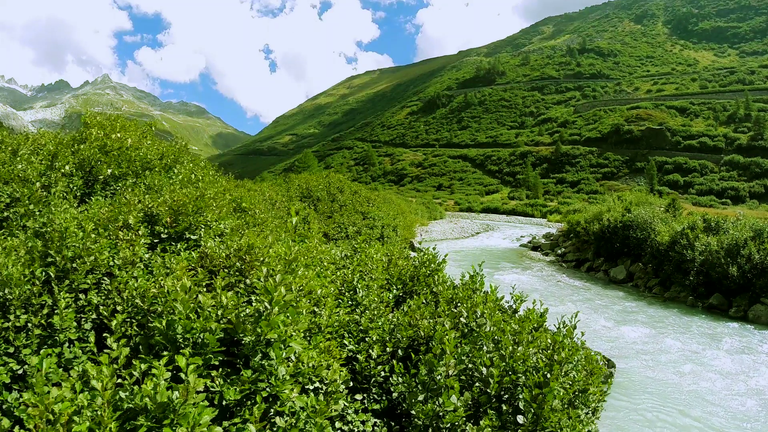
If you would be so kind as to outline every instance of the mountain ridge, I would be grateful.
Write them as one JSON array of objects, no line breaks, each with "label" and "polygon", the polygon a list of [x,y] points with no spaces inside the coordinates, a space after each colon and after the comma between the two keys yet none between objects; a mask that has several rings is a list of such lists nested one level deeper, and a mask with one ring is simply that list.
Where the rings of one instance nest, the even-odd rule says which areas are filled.
[{"label": "mountain ridge", "polygon": [[[231,150],[209,158],[236,176],[249,178],[292,170],[294,157],[310,149],[324,168],[346,173],[358,180],[415,193],[427,193],[446,204],[469,199],[481,202],[493,199],[507,206],[524,186],[527,168],[543,175],[544,194],[552,203],[565,194],[589,195],[638,183],[647,160],[669,154],[690,154],[692,161],[708,154],[730,162],[736,157],[768,158],[768,145],[765,138],[765,118],[768,108],[768,3],[745,0],[617,0],[567,14],[547,18],[506,38],[481,47],[404,66],[368,72],[348,78],[276,119],[256,136]],[[691,178],[692,169],[659,158],[663,186],[681,195],[738,203],[768,199],[762,179],[715,164]],[[366,165],[373,153],[382,161],[377,171]],[[561,160],[559,146],[565,148],[569,160]],[[706,177],[716,172],[718,180]]]},{"label": "mountain ridge", "polygon": [[192,151],[206,157],[231,148],[247,139],[250,135],[231,126],[199,105],[183,101],[174,102],[164,101],[152,94],[131,86],[113,81],[108,74],[104,74],[91,81],[86,81],[75,89],[65,79],[37,86],[21,85],[13,78],[0,77],[0,121],[13,130],[24,131],[70,129],[78,127],[79,115],[89,110],[120,113],[129,117],[157,121],[159,135],[169,137],[176,136],[187,141]]}]

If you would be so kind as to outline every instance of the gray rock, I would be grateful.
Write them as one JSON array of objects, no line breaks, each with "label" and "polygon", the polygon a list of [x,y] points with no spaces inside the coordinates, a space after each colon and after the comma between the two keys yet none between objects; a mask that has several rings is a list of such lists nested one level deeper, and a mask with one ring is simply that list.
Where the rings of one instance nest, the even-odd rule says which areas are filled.
[{"label": "gray rock", "polygon": [[720,310],[718,311],[728,312],[730,308],[729,301],[725,297],[718,293],[711,297],[709,301],[706,303],[705,308],[709,309]]},{"label": "gray rock", "polygon": [[588,273],[592,268],[592,263],[590,262],[588,262],[582,266],[580,270],[583,272]]},{"label": "gray rock", "polygon": [[630,273],[636,275],[640,274],[643,269],[643,264],[638,262],[633,264],[632,265],[629,269]]},{"label": "gray rock", "polygon": [[626,259],[622,264],[628,272],[632,264],[630,259]]},{"label": "gray rock", "polygon": [[626,283],[630,281],[629,275],[625,266],[619,266],[610,270],[610,280],[613,282],[623,284],[621,283]]},{"label": "gray rock", "polygon": [[604,266],[605,262],[606,261],[602,258],[598,258],[594,260],[594,268],[599,269],[600,269]]},{"label": "gray rock", "polygon": [[548,250],[545,250],[540,253],[544,256],[547,256],[548,257],[552,255],[552,252]]},{"label": "gray rock", "polygon": [[763,304],[768,305],[768,299],[764,298],[761,298],[760,300]]},{"label": "gray rock", "polygon": [[681,286],[675,285],[669,292],[664,295],[665,298],[674,301],[686,301],[690,296],[688,290]]},{"label": "gray rock", "polygon": [[607,262],[601,267],[601,270],[607,272],[611,270],[611,269],[615,267],[616,266],[612,264]]},{"label": "gray rock", "polygon": [[697,307],[697,302],[695,298],[693,297],[689,297],[687,300],[687,301],[686,305],[690,307]]},{"label": "gray rock", "polygon": [[748,320],[753,323],[763,325],[768,325],[768,305],[762,304],[758,304],[750,308],[748,312]]},{"label": "gray rock", "polygon": [[541,245],[541,249],[544,251],[552,251],[556,249],[557,247],[557,243],[552,241],[547,241],[549,242],[542,242]]},{"label": "gray rock", "polygon": [[531,249],[532,248],[531,244],[527,243],[524,243],[520,245],[520,247],[528,249]]},{"label": "gray rock", "polygon": [[666,294],[666,290],[662,287],[661,286],[657,286],[652,292],[653,295],[662,296],[663,296]]},{"label": "gray rock", "polygon": [[540,251],[542,248],[542,241],[537,239],[535,239],[530,242],[531,248],[532,251],[537,252],[535,251]]},{"label": "gray rock", "polygon": [[566,264],[566,268],[571,269],[575,268],[576,267],[576,263],[574,262],[569,262]]},{"label": "gray rock", "polygon": [[647,289],[652,289],[657,288],[660,282],[660,279],[651,279],[646,286]]},{"label": "gray rock", "polygon": [[617,366],[616,363],[606,356],[601,354],[603,359],[603,364],[607,370],[603,377],[602,382],[604,384],[608,384],[615,376]]},{"label": "gray rock", "polygon": [[573,253],[569,253],[565,256],[564,261],[569,262],[574,262],[578,261],[582,259],[582,257],[580,254],[571,252]]},{"label": "gray rock", "polygon": [[547,232],[541,237],[545,240],[551,241],[553,239],[554,235],[554,233],[552,232]]},{"label": "gray rock", "polygon": [[728,312],[728,314],[731,318],[738,319],[742,319],[747,315],[747,311],[742,307],[738,306],[740,307],[735,307],[731,308]]},{"label": "gray rock", "polygon": [[610,280],[608,274],[604,271],[600,271],[596,276],[596,278],[602,280],[606,280],[606,281]]}]

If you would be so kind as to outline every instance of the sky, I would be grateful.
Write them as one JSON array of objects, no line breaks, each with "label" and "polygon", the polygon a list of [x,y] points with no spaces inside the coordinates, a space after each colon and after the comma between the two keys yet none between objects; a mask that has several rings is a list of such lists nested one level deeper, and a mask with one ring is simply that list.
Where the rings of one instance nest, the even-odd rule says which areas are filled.
[{"label": "sky", "polygon": [[480,46],[506,37],[550,15],[579,10],[605,0],[66,0],[0,0],[0,75],[15,78],[20,84],[41,85],[63,79],[76,86],[106,73],[114,80],[138,87],[168,101],[182,100],[198,103],[233,126],[253,135],[279,116],[348,77],[365,71],[407,64]]}]

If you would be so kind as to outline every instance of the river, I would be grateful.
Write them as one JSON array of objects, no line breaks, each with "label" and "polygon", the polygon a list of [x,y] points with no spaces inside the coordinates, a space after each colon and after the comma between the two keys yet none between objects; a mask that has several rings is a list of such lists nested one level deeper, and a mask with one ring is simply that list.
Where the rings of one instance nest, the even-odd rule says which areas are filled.
[{"label": "river", "polygon": [[[555,230],[537,221],[510,218],[514,223],[481,221],[474,217],[458,219],[454,215],[427,228],[422,238],[424,246],[434,247],[447,257],[449,275],[456,276],[482,262],[487,281],[508,292],[514,287],[545,304],[552,324],[560,317],[579,312],[579,328],[589,346],[603,353],[617,363],[617,373],[599,425],[601,432],[673,431],[677,432],[722,431],[768,431],[768,330],[694,309],[649,298],[636,290],[613,285],[577,271],[565,269],[543,257],[518,246],[532,236]],[[442,239],[472,234],[469,238],[449,240]]]}]

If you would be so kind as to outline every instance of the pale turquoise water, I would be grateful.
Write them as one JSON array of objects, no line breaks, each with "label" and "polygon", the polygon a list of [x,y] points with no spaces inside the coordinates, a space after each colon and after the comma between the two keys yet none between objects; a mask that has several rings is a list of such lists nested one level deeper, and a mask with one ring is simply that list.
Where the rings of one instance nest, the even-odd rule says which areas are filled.
[{"label": "pale turquoise water", "polygon": [[688,308],[646,298],[638,292],[598,281],[577,271],[563,269],[518,246],[533,234],[542,234],[553,229],[534,225],[497,223],[497,230],[466,239],[424,243],[447,255],[449,274],[456,276],[483,261],[488,281],[508,291],[512,285],[543,302],[550,311],[550,320],[579,311],[580,329],[591,347],[605,354],[617,363],[617,375],[600,423],[600,432],[677,431],[685,432],[712,431],[768,431],[768,331],[748,324],[736,322]]}]

